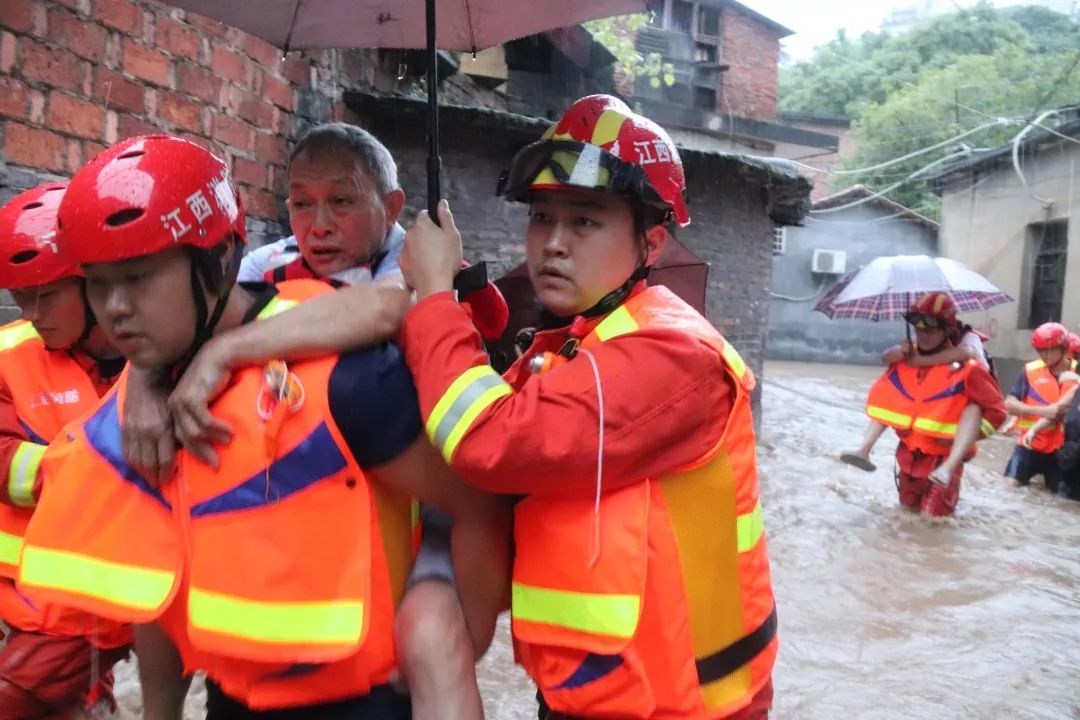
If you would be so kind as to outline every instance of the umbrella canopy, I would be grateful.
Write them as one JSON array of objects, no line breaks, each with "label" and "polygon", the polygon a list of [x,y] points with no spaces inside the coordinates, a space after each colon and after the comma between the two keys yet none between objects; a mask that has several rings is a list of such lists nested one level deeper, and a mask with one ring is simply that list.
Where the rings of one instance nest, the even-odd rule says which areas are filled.
[{"label": "umbrella canopy", "polygon": [[934,258],[924,255],[879,257],[859,270],[846,275],[820,300],[814,309],[833,319],[865,319],[874,321],[902,319],[909,308],[922,294],[932,291],[942,291],[949,294],[962,312],[981,310],[1013,301],[1012,297],[1002,291],[985,278],[958,261],[948,258]]},{"label": "umbrella canopy", "polygon": [[[171,4],[223,22],[287,50],[349,48],[387,48],[424,49],[427,44],[424,0],[165,0]],[[434,43],[440,49],[473,52],[526,36],[607,16],[643,11],[663,4],[642,0],[435,0],[437,23]]]},{"label": "umbrella canopy", "polygon": [[436,69],[436,48],[474,52],[525,36],[594,19],[662,7],[658,0],[437,0],[163,0],[169,4],[215,19],[270,42],[283,50],[369,48],[426,48],[429,116],[428,126],[429,154],[427,161],[428,189],[427,203],[430,215],[437,222],[436,206],[441,195],[440,182],[441,163],[438,151],[438,110]]}]

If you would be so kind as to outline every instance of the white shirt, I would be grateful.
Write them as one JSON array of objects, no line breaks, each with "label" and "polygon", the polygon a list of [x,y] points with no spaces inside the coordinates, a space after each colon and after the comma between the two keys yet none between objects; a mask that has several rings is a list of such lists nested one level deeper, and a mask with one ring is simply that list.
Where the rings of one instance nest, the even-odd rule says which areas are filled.
[{"label": "white shirt", "polygon": [[[238,278],[238,282],[264,282],[266,272],[287,264],[301,256],[295,236],[288,237],[260,247],[246,254],[242,260]],[[387,254],[379,264],[373,277],[370,267],[354,267],[332,273],[332,278],[348,285],[383,279],[395,274],[400,275],[399,258],[403,245],[405,232],[400,224],[395,224],[387,235],[385,245]]]},{"label": "white shirt", "polygon": [[959,346],[969,348],[975,353],[975,359],[979,361],[985,368],[989,369],[989,363],[985,348],[982,339],[973,331],[969,331],[960,339]]}]

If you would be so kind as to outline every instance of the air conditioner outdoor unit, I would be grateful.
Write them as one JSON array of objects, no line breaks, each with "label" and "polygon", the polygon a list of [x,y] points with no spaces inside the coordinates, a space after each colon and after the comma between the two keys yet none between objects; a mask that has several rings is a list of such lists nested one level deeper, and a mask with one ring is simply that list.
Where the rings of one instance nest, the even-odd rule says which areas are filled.
[{"label": "air conditioner outdoor unit", "polygon": [[839,275],[846,273],[846,251],[832,250],[815,249],[813,253],[812,262],[812,273],[833,274]]}]

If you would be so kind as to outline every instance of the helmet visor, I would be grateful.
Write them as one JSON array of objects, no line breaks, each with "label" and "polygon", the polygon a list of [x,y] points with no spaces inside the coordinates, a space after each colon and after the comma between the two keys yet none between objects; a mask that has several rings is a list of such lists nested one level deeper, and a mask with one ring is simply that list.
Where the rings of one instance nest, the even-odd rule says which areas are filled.
[{"label": "helmet visor", "polygon": [[905,321],[917,329],[930,329],[943,330],[948,326],[948,322],[942,318],[924,313],[916,312],[908,312],[905,316]]},{"label": "helmet visor", "polygon": [[548,140],[531,144],[520,151],[514,158],[509,169],[500,176],[497,195],[515,200],[524,200],[531,190],[564,187],[632,195],[651,205],[669,209],[669,204],[663,201],[648,182],[642,167],[625,161],[595,145],[569,140]]}]

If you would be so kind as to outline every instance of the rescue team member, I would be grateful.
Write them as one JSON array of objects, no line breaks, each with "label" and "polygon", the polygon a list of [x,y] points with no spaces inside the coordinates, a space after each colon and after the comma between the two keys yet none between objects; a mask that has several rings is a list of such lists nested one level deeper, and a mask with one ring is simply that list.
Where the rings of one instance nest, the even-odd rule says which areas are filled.
[{"label": "rescue team member", "polygon": [[1069,333],[1069,357],[1075,369],[1078,362],[1080,362],[1080,335],[1073,333]]},{"label": "rescue team member", "polygon": [[[238,276],[276,283],[296,279],[322,279],[334,286],[400,278],[397,259],[405,232],[397,222],[406,198],[399,184],[396,164],[388,149],[374,136],[353,124],[331,123],[313,127],[299,139],[291,155],[288,167],[290,224],[296,233],[292,241],[299,254],[292,258],[277,252],[269,262],[288,261],[264,271],[269,258],[263,247],[243,257]],[[475,675],[474,659],[490,642],[504,598],[493,592],[485,603],[470,602],[467,628],[454,584],[449,542],[449,517],[429,506],[422,507],[423,539],[409,583],[410,590],[399,609],[398,648],[403,673],[409,682],[415,718],[482,717],[483,710]],[[146,375],[134,372],[128,384],[125,412],[125,454],[141,468],[155,476],[167,478],[172,472],[174,447],[171,428],[163,428],[167,436],[162,443],[157,422],[169,415],[160,408],[166,398],[142,382]],[[474,315],[492,325],[506,324],[505,302],[496,290],[470,294]],[[471,645],[453,642],[473,628]],[[206,460],[214,463],[212,448]],[[436,677],[424,677],[425,672],[437,673]],[[159,448],[167,454],[158,458]]]},{"label": "rescue team member", "polygon": [[79,612],[55,606],[31,604],[16,590],[14,582],[25,531],[41,492],[40,462],[47,445],[64,425],[89,411],[120,372],[124,362],[91,317],[83,296],[83,280],[77,266],[54,242],[57,209],[67,185],[49,182],[15,196],[0,212],[0,287],[10,291],[24,318],[0,328],[0,502],[0,617],[9,628],[6,644],[0,650],[0,720],[29,720],[102,707],[114,710],[111,667],[127,655],[131,639],[130,629]]},{"label": "rescue team member", "polygon": [[[974,455],[974,442],[991,436],[1006,418],[1004,403],[996,384],[985,366],[972,358],[962,363],[917,367],[905,362],[894,363],[871,387],[866,410],[869,417],[894,429],[901,440],[896,453],[898,467],[897,482],[900,504],[932,517],[952,516],[958,503],[964,462]],[[904,319],[915,329],[918,352],[925,355],[940,353],[950,348],[949,332],[956,321],[956,307],[946,293],[930,292],[914,303]]]},{"label": "rescue team member", "polygon": [[[444,234],[423,213],[407,237],[401,268],[420,299],[402,330],[407,359],[417,381],[428,434],[465,480],[490,491],[526,497],[516,505],[513,628],[518,659],[541,688],[545,717],[696,718],[764,718],[772,702],[771,671],[777,649],[776,620],[756,478],[754,436],[748,396],[755,380],[740,358],[707,321],[664,288],[646,288],[643,280],[667,239],[664,221],[689,222],[681,161],[666,132],[613,97],[592,95],[575,103],[556,127],[516,157],[503,194],[533,202],[526,246],[533,283],[546,310],[546,323],[504,381],[488,364],[477,332],[449,291],[461,260],[460,238],[444,203],[441,216]],[[223,352],[224,334],[205,366],[208,380],[177,389],[190,440],[208,437],[213,426],[202,405],[231,367],[265,359],[250,349],[257,341],[277,352],[346,347],[376,338],[393,303],[355,285],[233,334],[244,338]]]},{"label": "rescue team member", "polygon": [[[944,293],[930,293],[923,296],[921,301],[936,298],[949,310],[946,314],[949,342],[939,351],[929,355],[921,354],[909,340],[888,349],[882,355],[883,365],[891,366],[902,361],[916,368],[957,363],[965,363],[972,358],[988,369],[993,377],[993,367],[984,345],[986,337],[970,326],[959,323],[957,316],[958,310],[950,297]],[[856,451],[842,453],[839,457],[840,461],[868,472],[876,471],[876,467],[870,459],[870,453],[888,426],[872,419],[864,436],[863,444]],[[931,312],[942,312],[930,307]]]},{"label": "rescue team member", "polygon": [[[187,670],[204,669],[208,677],[208,718],[256,717],[293,718],[408,718],[408,701],[387,686],[395,664],[393,620],[411,560],[410,493],[453,508],[456,501],[480,506],[483,498],[458,483],[420,432],[411,380],[394,347],[383,345],[363,352],[285,365],[277,361],[242,372],[213,406],[236,430],[236,442],[220,450],[216,469],[181,451],[178,478],[155,489],[125,461],[120,444],[120,416],[127,385],[124,376],[88,419],[69,425],[43,461],[48,482],[26,536],[19,581],[32,598],[60,601],[125,622],[160,623]],[[130,139],[100,154],[75,176],[60,210],[59,245],[71,248],[87,274],[87,297],[107,334],[136,369],[173,368],[177,371],[205,339],[330,289],[317,282],[283,283],[277,295],[270,286],[234,288],[245,232],[243,209],[224,163],[199,146],[179,138],[157,135]],[[146,718],[177,717],[185,686],[160,663],[142,676]],[[500,562],[488,576],[465,575],[479,564],[457,566],[464,579],[498,588]],[[460,544],[466,552],[488,545],[502,546],[489,536]],[[139,632],[138,651],[145,652],[160,637]],[[94,477],[93,487],[69,481]]]},{"label": "rescue team member", "polygon": [[[1028,363],[1017,377],[1005,400],[1007,410],[1018,418],[1017,425],[1021,434],[1004,473],[1006,477],[1015,478],[1020,486],[1028,485],[1035,475],[1042,475],[1047,488],[1052,492],[1057,492],[1062,475],[1055,456],[1065,440],[1064,419],[1071,405],[1077,387],[1075,383],[1061,381],[1062,374],[1075,368],[1069,356],[1069,331],[1060,323],[1049,322],[1033,330],[1031,343],[1039,358]],[[1040,419],[1050,420],[1048,427],[1036,426]]]}]

